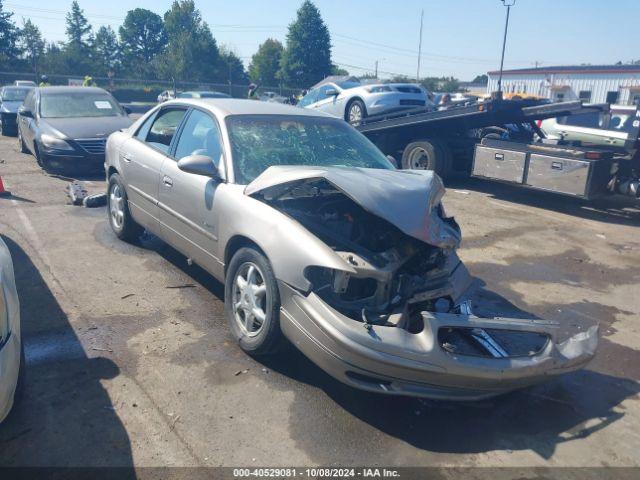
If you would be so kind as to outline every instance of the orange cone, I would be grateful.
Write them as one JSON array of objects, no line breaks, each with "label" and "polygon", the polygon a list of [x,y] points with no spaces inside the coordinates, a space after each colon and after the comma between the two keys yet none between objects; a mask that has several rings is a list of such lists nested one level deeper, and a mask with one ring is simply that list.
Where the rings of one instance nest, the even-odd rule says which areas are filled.
[{"label": "orange cone", "polygon": [[0,177],[0,197],[6,197],[11,196],[11,192],[6,190],[5,190],[3,182],[1,176]]}]

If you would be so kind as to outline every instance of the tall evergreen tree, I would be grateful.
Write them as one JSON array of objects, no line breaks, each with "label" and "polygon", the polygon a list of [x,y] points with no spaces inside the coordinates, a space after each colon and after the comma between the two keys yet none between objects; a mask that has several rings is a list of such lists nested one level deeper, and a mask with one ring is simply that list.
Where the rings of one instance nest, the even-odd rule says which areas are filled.
[{"label": "tall evergreen tree", "polygon": [[39,63],[44,53],[45,43],[38,27],[28,18],[23,24],[23,28],[21,29],[19,43],[23,52],[24,57],[27,61],[33,71],[37,77],[39,70]]},{"label": "tall evergreen tree", "polygon": [[99,75],[107,75],[109,71],[113,71],[119,66],[120,60],[120,48],[115,31],[109,26],[101,26],[96,33],[93,45],[95,52],[95,62]]},{"label": "tall evergreen tree", "polygon": [[19,30],[12,19],[13,13],[4,10],[3,1],[0,0],[0,66],[10,66],[17,58],[20,52],[18,43],[19,37]]},{"label": "tall evergreen tree", "polygon": [[84,75],[89,74],[93,68],[92,61],[92,45],[93,41],[92,28],[76,0],[74,0],[71,6],[71,10],[66,16],[66,32],[68,40],[64,49],[64,55],[66,67],[66,73],[77,75]]},{"label": "tall evergreen tree", "polygon": [[287,36],[286,47],[281,60],[281,76],[287,85],[302,88],[307,88],[331,74],[333,66],[331,59],[331,41],[329,31],[323,20],[317,7],[309,0],[305,0],[297,13],[297,18],[289,27]]},{"label": "tall evergreen tree", "polygon": [[278,75],[280,68],[280,63],[282,55],[284,49],[281,43],[277,40],[269,38],[259,46],[258,51],[253,55],[249,69],[249,77],[254,82],[258,82],[263,85],[268,86],[276,86],[280,83]]},{"label": "tall evergreen tree", "polygon": [[145,77],[154,76],[154,61],[164,50],[167,44],[167,38],[162,17],[151,11],[141,8],[128,11],[123,24],[119,29],[119,33],[122,52],[122,62],[125,69],[132,74]]},{"label": "tall evergreen tree", "polygon": [[185,81],[219,81],[226,77],[223,73],[225,67],[221,63],[217,44],[206,22],[202,20],[200,12],[195,7],[194,0],[174,0],[170,10],[164,14],[164,23],[168,38],[168,46],[158,66],[161,73],[165,78],[174,78]]},{"label": "tall evergreen tree", "polygon": [[66,32],[68,39],[68,46],[82,50],[88,49],[90,44],[89,41],[91,37],[91,26],[85,16],[83,11],[76,0],[74,0],[71,7],[71,11],[66,14]]}]

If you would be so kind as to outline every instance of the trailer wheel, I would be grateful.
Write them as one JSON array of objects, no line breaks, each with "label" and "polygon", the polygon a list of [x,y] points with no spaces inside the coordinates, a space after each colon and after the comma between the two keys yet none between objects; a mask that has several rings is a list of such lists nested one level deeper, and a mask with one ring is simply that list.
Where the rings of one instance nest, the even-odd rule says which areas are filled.
[{"label": "trailer wheel", "polygon": [[410,143],[404,150],[402,156],[402,169],[425,170],[432,170],[442,177],[446,176],[450,171],[450,157],[448,147],[435,140],[424,140]]}]

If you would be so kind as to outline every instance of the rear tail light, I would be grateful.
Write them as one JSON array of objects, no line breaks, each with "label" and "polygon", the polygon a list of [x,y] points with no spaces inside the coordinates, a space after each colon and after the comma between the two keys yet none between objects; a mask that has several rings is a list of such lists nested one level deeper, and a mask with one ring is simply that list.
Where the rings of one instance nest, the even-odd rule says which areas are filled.
[{"label": "rear tail light", "polygon": [[541,128],[542,124],[542,120],[536,120],[536,122],[535,122],[538,128]]}]

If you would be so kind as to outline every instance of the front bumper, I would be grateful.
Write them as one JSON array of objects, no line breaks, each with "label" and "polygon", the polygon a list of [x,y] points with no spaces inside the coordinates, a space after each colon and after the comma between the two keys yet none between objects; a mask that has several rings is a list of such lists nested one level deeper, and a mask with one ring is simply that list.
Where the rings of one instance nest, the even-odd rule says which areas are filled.
[{"label": "front bumper", "polygon": [[44,162],[54,168],[70,170],[98,172],[104,169],[105,154],[85,154],[74,151],[70,151],[66,152],[62,151],[40,150],[40,154]]},{"label": "front bumper", "polygon": [[[281,282],[280,288],[282,303],[281,327],[288,339],[321,368],[340,381],[357,388],[374,392],[451,400],[475,400],[490,397],[547,380],[555,376],[581,368],[594,357],[598,341],[598,327],[594,325],[570,331],[555,322],[537,320],[507,319],[503,318],[485,319],[470,315],[423,312],[424,328],[418,333],[412,333],[400,328],[374,325],[368,330],[359,322],[346,317],[334,310],[313,293],[305,295]],[[542,333],[549,336],[549,340],[541,351],[532,356],[493,358],[452,354],[444,350],[438,342],[438,330],[447,327],[471,327]]]}]

